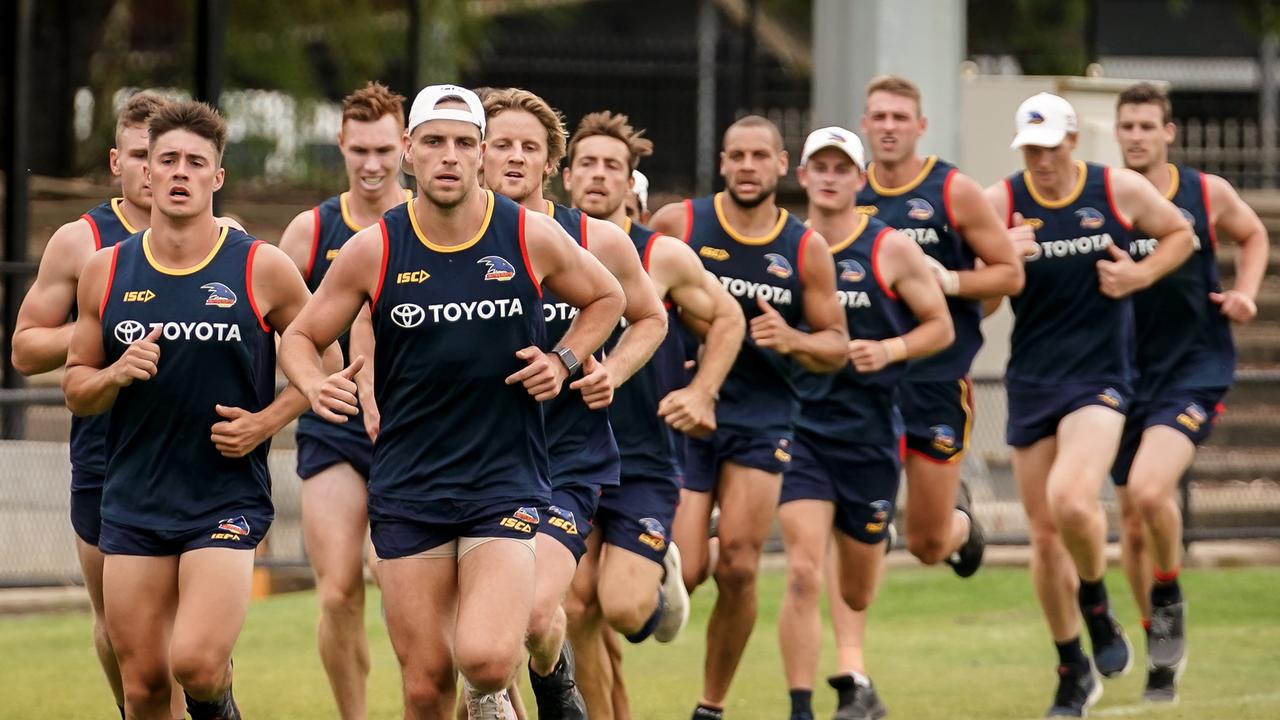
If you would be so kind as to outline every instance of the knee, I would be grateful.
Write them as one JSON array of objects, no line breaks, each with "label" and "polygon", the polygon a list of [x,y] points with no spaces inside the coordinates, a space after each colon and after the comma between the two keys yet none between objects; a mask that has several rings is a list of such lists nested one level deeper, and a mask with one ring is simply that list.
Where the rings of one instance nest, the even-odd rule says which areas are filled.
[{"label": "knee", "polygon": [[515,653],[508,653],[492,647],[477,649],[457,658],[458,669],[473,687],[480,693],[493,693],[507,688],[513,677],[520,655]]},{"label": "knee", "polygon": [[1051,510],[1055,524],[1065,530],[1074,530],[1085,527],[1096,517],[1099,506],[1096,498],[1092,498],[1065,493],[1058,493],[1050,498]]},{"label": "knee", "polygon": [[1059,558],[1062,551],[1062,544],[1056,526],[1051,522],[1033,522],[1029,528],[1029,537],[1031,545],[1033,559],[1040,563],[1053,562]]},{"label": "knee", "polygon": [[535,603],[530,615],[527,633],[528,638],[534,641],[541,641],[552,634],[561,610],[560,605],[552,605],[545,608],[542,603]]},{"label": "knee", "polygon": [[941,534],[929,530],[925,532],[908,532],[907,546],[910,553],[924,564],[929,565],[936,564],[946,558],[948,550],[944,543],[944,539]]},{"label": "knee", "polygon": [[821,590],[822,573],[817,563],[811,558],[795,558],[788,561],[786,594],[792,599],[803,604],[811,604],[818,600]]},{"label": "knee", "polygon": [[406,708],[412,708],[419,714],[430,716],[439,712],[440,708],[448,708],[452,705],[455,694],[454,688],[446,681],[429,677],[410,677],[406,674],[403,691]]},{"label": "knee", "polygon": [[1168,493],[1159,488],[1143,486],[1135,486],[1130,488],[1131,500],[1135,508],[1139,521],[1152,518],[1164,510],[1170,504],[1171,498]]},{"label": "knee", "polygon": [[699,586],[707,580],[709,573],[709,563],[704,555],[700,562],[693,562],[685,561],[682,565],[682,578],[687,591],[691,593]]},{"label": "knee", "polygon": [[715,572],[715,578],[721,592],[732,593],[746,592],[753,588],[758,571],[760,548],[746,544],[723,545]]},{"label": "knee", "polygon": [[874,588],[864,588],[841,586],[841,596],[846,605],[851,609],[857,612],[866,611],[871,604],[874,594]]},{"label": "knee", "polygon": [[210,698],[218,695],[225,689],[228,678],[228,659],[212,653],[196,651],[175,651],[171,657],[173,676],[187,693],[198,698]]},{"label": "knee", "polygon": [[627,634],[636,632],[643,628],[656,606],[656,593],[651,595],[647,594],[630,593],[620,598],[607,596],[603,598],[601,608],[603,616],[608,625],[615,630]]},{"label": "knee", "polygon": [[159,671],[144,673],[126,673],[122,678],[123,690],[126,704],[133,708],[161,705],[167,705],[171,691],[170,681],[164,672]]},{"label": "knee", "polygon": [[586,626],[592,624],[599,619],[601,610],[596,597],[584,597],[580,594],[571,592],[565,600],[563,606],[569,628],[574,628]]},{"label": "knee", "polygon": [[363,581],[358,582],[324,583],[318,587],[319,601],[322,613],[329,616],[362,616],[364,607],[364,592]]}]

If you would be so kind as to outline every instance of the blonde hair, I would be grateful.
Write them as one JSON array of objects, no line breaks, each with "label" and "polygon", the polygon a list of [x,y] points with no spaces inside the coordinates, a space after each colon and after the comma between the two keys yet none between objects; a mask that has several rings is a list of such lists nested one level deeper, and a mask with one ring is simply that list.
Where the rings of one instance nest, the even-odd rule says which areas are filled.
[{"label": "blonde hair", "polygon": [[624,143],[628,149],[630,168],[635,170],[641,158],[653,155],[653,141],[643,137],[644,129],[637,130],[631,126],[627,115],[606,110],[588,114],[583,117],[568,144],[568,160],[571,166],[577,143],[589,137],[602,136],[614,138]]},{"label": "blonde hair", "polygon": [[510,110],[523,111],[532,115],[544,126],[547,136],[548,163],[555,168],[565,156],[568,134],[561,114],[550,106],[546,101],[529,91],[519,88],[493,88],[484,93],[482,100],[487,119],[491,120],[503,112]]},{"label": "blonde hair", "polygon": [[117,145],[118,145],[121,131],[126,127],[146,128],[149,120],[158,110],[166,104],[167,100],[156,92],[149,90],[144,90],[133,94],[128,98],[118,114],[115,132]]},{"label": "blonde hair", "polygon": [[919,87],[913,82],[905,77],[889,74],[883,74],[870,79],[866,89],[866,96],[868,97],[875,92],[884,92],[913,100],[916,104],[918,115],[922,106],[922,96]]}]

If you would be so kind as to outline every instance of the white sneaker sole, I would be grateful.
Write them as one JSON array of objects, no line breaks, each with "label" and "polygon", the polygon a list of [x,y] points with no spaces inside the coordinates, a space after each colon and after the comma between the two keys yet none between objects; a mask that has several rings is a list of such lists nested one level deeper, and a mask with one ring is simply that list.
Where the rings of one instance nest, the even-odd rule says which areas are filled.
[{"label": "white sneaker sole", "polygon": [[663,561],[666,574],[666,578],[662,586],[662,592],[666,602],[666,607],[653,634],[656,641],[667,644],[677,638],[689,621],[690,609],[690,600],[682,575],[682,559],[678,548],[674,543],[670,543]]}]

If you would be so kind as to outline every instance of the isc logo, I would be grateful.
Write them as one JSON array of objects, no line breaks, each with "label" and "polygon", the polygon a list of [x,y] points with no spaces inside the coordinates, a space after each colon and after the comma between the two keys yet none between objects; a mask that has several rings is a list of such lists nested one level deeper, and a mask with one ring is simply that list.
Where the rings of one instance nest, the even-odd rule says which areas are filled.
[{"label": "isc logo", "polygon": [[149,290],[142,290],[138,291],[128,291],[124,293],[123,302],[147,302],[155,298],[156,294]]},{"label": "isc logo", "polygon": [[559,517],[552,516],[547,521],[553,526],[559,528],[569,535],[577,535],[578,531],[575,524]]},{"label": "isc logo", "polygon": [[421,269],[412,271],[398,273],[396,280],[397,284],[415,283],[420,284],[428,279],[431,275],[426,271]]},{"label": "isc logo", "polygon": [[699,255],[702,257],[718,261],[725,261],[730,257],[728,252],[723,249],[709,246],[705,246],[699,249]]},{"label": "isc logo", "polygon": [[505,517],[500,520],[499,524],[503,527],[513,529],[528,534],[532,534],[533,530],[531,526],[526,522],[517,519],[513,517]]},{"label": "isc logo", "polygon": [[225,540],[240,541],[240,536],[233,533],[224,533],[219,532],[211,534],[210,539],[215,540]]}]

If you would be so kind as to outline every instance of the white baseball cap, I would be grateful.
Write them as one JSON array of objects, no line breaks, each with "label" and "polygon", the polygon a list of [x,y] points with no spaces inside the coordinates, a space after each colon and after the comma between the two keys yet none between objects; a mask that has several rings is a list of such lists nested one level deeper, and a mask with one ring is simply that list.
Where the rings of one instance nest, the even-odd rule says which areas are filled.
[{"label": "white baseball cap", "polygon": [[[410,109],[407,131],[411,133],[417,126],[432,120],[454,120],[475,124],[479,129],[483,138],[486,126],[486,115],[480,99],[473,91],[459,86],[446,84],[429,86],[422,89],[415,98]],[[466,110],[454,108],[436,108],[442,100],[454,98],[463,101],[467,106]]]},{"label": "white baseball cap", "polygon": [[1060,96],[1042,92],[1027,99],[1017,109],[1015,117],[1016,135],[1010,147],[1016,149],[1029,145],[1038,147],[1053,148],[1061,144],[1068,134],[1077,132],[1078,124],[1076,112],[1070,103]]},{"label": "white baseball cap", "polygon": [[863,146],[857,134],[844,128],[836,126],[831,126],[811,131],[804,144],[800,162],[801,166],[806,164],[812,155],[818,151],[830,147],[837,148],[846,154],[861,170],[865,170],[865,156]]},{"label": "white baseball cap", "polygon": [[641,211],[647,211],[647,203],[649,184],[647,177],[640,170],[633,170],[632,176],[634,180],[633,190],[638,198]]}]

